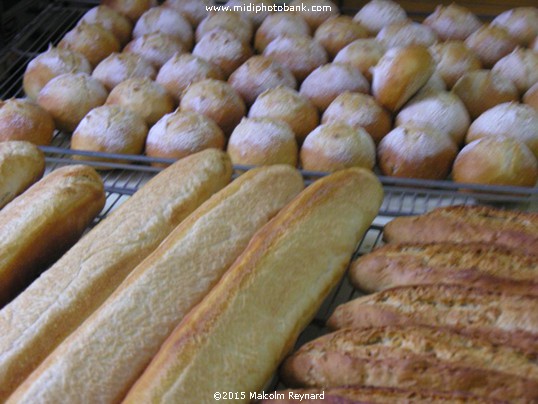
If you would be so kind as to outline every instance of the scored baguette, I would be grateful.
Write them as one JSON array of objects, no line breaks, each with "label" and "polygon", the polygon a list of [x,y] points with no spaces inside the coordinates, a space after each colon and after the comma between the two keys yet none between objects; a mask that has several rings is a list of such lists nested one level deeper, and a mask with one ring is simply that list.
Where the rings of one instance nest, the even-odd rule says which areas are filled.
[{"label": "scored baguette", "polygon": [[[301,330],[308,324],[326,296],[343,275],[355,248],[376,215],[382,200],[383,191],[379,181],[370,171],[353,168],[340,171],[316,181],[299,195],[253,237],[246,249],[205,299],[190,312],[172,333],[125,399],[124,403],[160,402],[214,403],[213,393],[221,391],[254,392],[260,390],[270,377],[283,357],[292,347]],[[248,396],[235,402],[247,402]]]},{"label": "scored baguette", "polygon": [[253,234],[304,188],[302,175],[289,165],[272,165],[248,171],[212,197],[176,228],[150,256],[134,269],[130,275],[98,310],[57,348],[15,392],[7,402],[92,402],[111,403],[121,400],[173,329],[191,308],[202,299],[245,248]]},{"label": "scored baguette", "polygon": [[530,256],[510,249],[489,244],[477,243],[461,244],[440,242],[427,244],[389,244],[359,258],[351,264],[349,272],[350,281],[357,288],[366,292],[374,292],[401,285],[443,283],[457,283],[472,285],[525,294],[538,295],[538,256]]},{"label": "scored baguette", "polygon": [[36,146],[31,143],[23,141],[6,141],[0,143],[0,209],[2,208],[25,190],[43,175],[45,168],[45,160],[44,153]]},{"label": "scored baguette", "polygon": [[229,157],[223,151],[207,150],[178,161],[152,179],[88,233],[54,265],[0,312],[0,382],[0,401],[4,400],[37,366],[59,343],[77,327],[105,300],[139,262],[152,252],[174,227],[215,192],[224,187],[231,179],[232,169]]},{"label": "scored baguette", "polygon": [[538,213],[501,210],[484,206],[453,206],[434,209],[425,215],[395,218],[384,226],[384,238],[387,242],[414,243],[447,242],[467,243],[472,242],[479,242],[499,245],[514,249],[530,255],[538,255]]},{"label": "scored baguette", "polygon": [[74,165],[57,169],[32,186],[24,193],[3,208],[0,212],[0,307],[12,299],[38,275],[61,256],[82,234],[85,229],[102,209],[105,203],[104,187],[100,176],[93,168],[86,166]]}]

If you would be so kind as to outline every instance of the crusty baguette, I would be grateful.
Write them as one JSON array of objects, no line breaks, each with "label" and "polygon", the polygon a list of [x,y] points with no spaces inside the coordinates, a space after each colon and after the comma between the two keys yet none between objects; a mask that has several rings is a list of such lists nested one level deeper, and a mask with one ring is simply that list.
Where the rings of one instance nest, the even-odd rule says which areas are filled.
[{"label": "crusty baguette", "polygon": [[36,146],[31,143],[23,141],[8,141],[4,142],[0,142],[0,209],[20,194],[40,178],[42,177],[45,169],[45,160],[44,153]]},{"label": "crusty baguette", "polygon": [[215,192],[225,186],[231,180],[232,170],[230,159],[225,153],[215,150],[208,150],[179,161],[157,175],[86,235],[54,265],[0,312],[0,401],[4,400],[39,364],[59,343],[77,327],[107,298],[137,264],[153,251],[172,229]]},{"label": "crusty baguette", "polygon": [[56,260],[76,242],[86,228],[105,205],[105,196],[103,183],[98,173],[92,167],[75,165],[57,169],[35,184],[0,211],[0,307],[12,299],[40,273]]},{"label": "crusty baguette", "polygon": [[289,165],[274,165],[251,170],[212,197],[177,227],[149,257],[141,263],[98,310],[57,348],[15,392],[8,402],[92,402],[111,403],[121,400],[173,329],[194,305],[204,297],[244,249],[255,232],[266,223],[287,203],[304,188],[302,175]]},{"label": "crusty baguette", "polygon": [[[301,330],[308,324],[325,297],[342,276],[354,249],[376,215],[382,200],[382,189],[378,180],[370,171],[354,168],[340,171],[315,182],[299,195],[253,237],[249,245],[207,297],[186,316],[163,345],[144,373],[126,397],[125,403],[158,402],[214,403],[213,393],[217,391],[258,392],[268,380],[282,358],[292,347]],[[245,402],[249,400],[247,396],[234,402]]]},{"label": "crusty baguette", "polygon": [[355,287],[367,292],[374,292],[401,285],[442,283],[457,283],[473,285],[526,294],[538,295],[538,256],[532,256],[491,244],[476,243],[462,244],[441,242],[426,244],[389,244],[379,248],[353,262],[350,267],[349,276],[352,283]]},{"label": "crusty baguette", "polygon": [[387,242],[421,243],[436,242],[455,242],[459,243],[480,242],[491,244],[496,244],[517,250],[527,254],[538,255],[538,213],[520,212],[503,210],[482,206],[453,206],[451,207],[439,208],[421,216],[401,217],[394,219],[385,225],[384,232],[384,237]]}]

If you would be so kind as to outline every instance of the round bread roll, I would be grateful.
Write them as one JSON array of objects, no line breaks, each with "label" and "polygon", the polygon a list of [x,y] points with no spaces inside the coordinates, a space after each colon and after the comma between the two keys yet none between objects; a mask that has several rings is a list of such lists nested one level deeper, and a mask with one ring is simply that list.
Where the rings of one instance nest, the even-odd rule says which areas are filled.
[{"label": "round bread roll", "polygon": [[211,79],[224,80],[224,75],[220,68],[212,63],[186,52],[185,54],[176,54],[163,65],[159,71],[156,80],[157,83],[161,84],[174,99],[178,104],[183,91],[191,84],[206,79]]},{"label": "round bread roll", "polygon": [[537,83],[531,87],[524,95],[523,98],[523,102],[528,105],[532,107],[538,112],[538,83]]},{"label": "round bread roll", "polygon": [[440,5],[436,7],[435,11],[426,18],[422,23],[433,29],[437,34],[441,40],[464,40],[470,35],[479,29],[483,25],[480,21],[470,10],[465,7],[453,3],[446,6]]},{"label": "round bread roll", "polygon": [[229,31],[221,29],[215,29],[204,35],[194,48],[193,55],[198,56],[218,66],[223,71],[225,79],[252,55],[252,49],[246,44]]},{"label": "round bread roll", "polygon": [[320,125],[306,137],[300,151],[300,159],[302,168],[311,171],[331,172],[351,167],[360,167],[372,170],[375,164],[375,145],[369,134],[362,128],[355,128],[344,123],[336,122]]},{"label": "round bread roll", "polygon": [[452,88],[457,81],[466,73],[473,71],[480,70],[482,66],[480,61],[473,51],[470,50],[462,41],[456,40],[450,40],[445,42],[436,44],[428,48],[436,63],[436,70],[440,75],[448,87]]},{"label": "round bread roll", "polygon": [[238,11],[241,15],[250,19],[255,27],[259,27],[268,16],[272,14],[275,10],[275,2],[272,0],[230,0],[225,4],[229,7],[241,7],[241,11]]},{"label": "round bread roll", "polygon": [[373,70],[372,88],[372,92],[377,101],[382,105],[392,111],[399,110],[431,77],[435,69],[435,63],[427,48],[420,45],[412,45],[404,48],[393,48],[388,50]]},{"label": "round bread roll", "polygon": [[55,127],[53,119],[48,112],[33,102],[27,99],[13,99],[15,98],[4,101],[0,100],[0,142],[11,141],[26,141],[38,145],[50,145]]},{"label": "round bread roll", "polygon": [[372,69],[379,61],[385,53],[386,49],[381,43],[374,38],[370,38],[366,39],[359,39],[354,41],[340,50],[332,62],[349,64],[359,69],[364,76],[370,81],[372,80]]},{"label": "round bread roll", "polygon": [[340,16],[332,17],[323,22],[316,31],[314,37],[326,50],[331,58],[335,57],[339,51],[347,45],[356,40],[368,37],[368,30],[350,17],[351,16],[341,15]]},{"label": "round bread roll", "polygon": [[[82,120],[73,133],[71,140],[71,149],[76,150],[106,153],[137,155],[143,153],[145,141],[148,133],[148,128],[144,120],[135,113],[116,105],[106,105],[92,109]],[[74,158],[80,160],[104,161],[111,162],[124,163],[124,160],[118,159],[97,158],[92,156],[75,155]]]},{"label": "round bread roll", "polygon": [[538,159],[538,113],[531,107],[525,104],[521,104],[514,102],[508,102],[496,106],[488,110],[479,116],[471,125],[468,131],[466,139],[466,143],[485,137],[497,137],[502,136],[516,139],[525,143]]},{"label": "round bread roll", "polygon": [[194,38],[192,26],[186,18],[178,12],[168,7],[161,7],[150,8],[139,18],[133,30],[133,37],[137,38],[147,34],[160,33],[178,37],[183,43],[186,49],[192,49]]},{"label": "round bread roll", "polygon": [[369,93],[369,83],[357,68],[347,64],[329,63],[314,70],[303,82],[300,88],[300,93],[308,98],[320,111],[324,111],[337,96],[346,91],[352,92]]},{"label": "round bread roll", "polygon": [[462,101],[454,94],[450,92],[432,92],[418,95],[412,98],[396,116],[395,125],[400,126],[430,127],[437,131],[442,132],[450,136],[456,145],[462,144],[471,122],[470,117]]},{"label": "round bread roll", "polygon": [[122,82],[130,78],[140,77],[138,78],[146,77],[151,79],[155,78],[157,73],[155,68],[151,63],[135,53],[113,53],[99,63],[93,71],[92,76],[101,82],[109,91]]},{"label": "round bread roll", "polygon": [[451,90],[462,100],[472,119],[475,119],[487,110],[499,104],[512,101],[518,101],[519,97],[517,89],[514,83],[510,80],[490,70],[479,70],[466,73],[457,81]]},{"label": "round bread roll", "polygon": [[66,73],[91,73],[92,67],[86,58],[80,53],[65,49],[61,49],[49,46],[48,50],[30,61],[27,66],[23,78],[23,87],[26,95],[33,100],[37,99],[39,91],[53,78]]},{"label": "round bread roll", "polygon": [[520,45],[527,46],[535,38],[538,36],[538,7],[518,7],[504,12],[500,14],[492,21],[492,25],[500,26],[507,30],[510,35],[517,40]]},{"label": "round bread roll", "polygon": [[365,129],[372,138],[376,144],[392,129],[392,118],[390,113],[376,102],[372,96],[366,94],[358,93],[344,92],[337,97],[328,107],[323,114],[321,122],[324,124],[340,122],[351,126],[357,129],[361,128]]},{"label": "round bread roll", "polygon": [[449,136],[434,129],[425,127],[419,128],[411,126],[400,126],[395,128],[382,139],[378,147],[378,165],[383,175],[398,177],[439,180],[444,180],[450,172],[454,160],[458,151],[457,147]]},{"label": "round bread roll", "polygon": [[309,36],[311,32],[309,25],[304,18],[296,14],[284,12],[270,14],[262,23],[255,33],[254,48],[260,53],[262,53],[268,44],[273,40],[280,36],[304,35]]},{"label": "round bread roll", "polygon": [[447,87],[444,81],[438,72],[435,70],[430,78],[422,88],[417,92],[415,96],[416,96],[438,92],[446,92]]},{"label": "round bread roll", "polygon": [[310,100],[303,96],[293,89],[281,86],[266,91],[259,96],[249,110],[249,118],[260,118],[264,117],[271,118],[285,122],[291,127],[299,144],[303,142],[304,138],[319,124],[319,114],[317,109]]},{"label": "round bread roll", "polygon": [[288,164],[297,167],[298,149],[294,134],[289,125],[284,122],[266,118],[244,118],[234,130],[230,137],[227,149],[233,164],[242,165],[261,165]]},{"label": "round bread roll", "polygon": [[492,71],[497,73],[511,80],[516,86],[519,92],[522,94],[528,90],[533,85],[538,82],[538,53],[528,49],[518,48],[511,53],[505,56],[501,59],[493,66]]},{"label": "round bread roll", "polygon": [[254,29],[251,20],[242,16],[238,13],[231,11],[220,11],[209,15],[201,21],[196,30],[196,41],[199,42],[204,35],[216,29],[220,29],[228,31],[234,34],[235,36],[246,44],[250,43],[253,37]]},{"label": "round bread roll", "polygon": [[162,117],[174,109],[174,100],[161,85],[148,78],[130,78],[117,85],[110,93],[106,101],[107,105],[119,105],[134,112],[139,116],[143,118],[150,127]]},{"label": "round bread roll", "polygon": [[57,128],[63,131],[72,132],[87,113],[94,108],[104,104],[108,95],[107,90],[101,82],[85,73],[68,73],[56,77],[48,82],[40,92],[37,98],[38,104],[50,113],[54,120]]},{"label": "round bread roll", "polygon": [[484,26],[467,37],[465,44],[476,53],[484,67],[490,68],[499,60],[511,52],[516,48],[517,44],[515,41],[505,29],[499,26],[487,25],[489,26]]},{"label": "round bread roll", "polygon": [[314,70],[318,67],[328,62],[328,55],[322,45],[308,36],[292,35],[294,36],[279,36],[267,45],[267,46],[262,54],[278,62],[282,65],[290,69],[298,81],[302,81]]},{"label": "round bread roll", "polygon": [[136,38],[127,44],[123,51],[129,53],[133,53],[138,55],[145,59],[158,69],[160,69],[175,53],[184,53],[186,50],[185,46],[181,40],[177,37],[160,33],[153,33]]},{"label": "round bread roll", "polygon": [[371,34],[377,35],[382,28],[393,23],[409,20],[405,11],[398,3],[391,0],[371,0],[360,9],[354,17],[355,20],[368,29]]},{"label": "round bread roll", "polygon": [[409,21],[401,21],[386,26],[377,34],[376,39],[384,45],[387,49],[395,47],[403,47],[411,45],[419,45],[430,46],[437,42],[437,35],[432,29],[425,25]]},{"label": "round bread roll", "polygon": [[163,4],[164,7],[168,7],[173,9],[179,12],[187,18],[193,27],[195,27],[209,14],[208,7],[212,6],[216,3],[212,0],[206,0],[202,1],[198,0],[166,0]]},{"label": "round bread roll", "polygon": [[185,91],[181,99],[180,106],[181,110],[197,112],[207,116],[215,121],[228,137],[233,130],[246,114],[246,107],[243,100],[230,84],[225,82],[213,79],[207,79],[191,84]]},{"label": "round bread roll", "polygon": [[104,5],[100,5],[90,9],[84,14],[79,22],[79,24],[83,22],[89,24],[98,24],[113,34],[118,40],[123,47],[130,39],[133,28],[132,22],[128,18],[109,7]]},{"label": "round bread roll", "polygon": [[[222,131],[216,123],[211,119],[201,114],[194,112],[177,110],[162,117],[150,130],[147,137],[145,150],[148,157],[179,159],[206,149],[211,148],[223,149],[225,144],[225,137]],[[155,163],[154,166],[166,166],[163,164]]]},{"label": "round bread roll", "polygon": [[133,22],[136,22],[141,15],[146,11],[152,7],[155,7],[157,4],[157,0],[101,0],[101,4],[109,7],[124,15],[128,18]]},{"label": "round bread roll", "polygon": [[98,24],[89,24],[82,22],[70,31],[66,33],[62,40],[58,44],[58,48],[71,50],[80,53],[86,57],[93,68],[101,61],[114,52],[119,52],[121,47],[120,43],[114,35]]},{"label": "round bread roll", "polygon": [[295,89],[297,87],[297,83],[291,71],[270,59],[260,55],[252,57],[237,69],[230,77],[228,81],[231,86],[236,90],[246,103],[247,105],[251,105],[260,94],[269,89],[277,87],[281,85]]},{"label": "round bread roll", "polygon": [[308,23],[312,31],[314,31],[326,20],[331,17],[339,14],[338,6],[330,0],[293,0],[289,5],[290,7],[294,7],[294,12],[297,14],[302,16]]}]

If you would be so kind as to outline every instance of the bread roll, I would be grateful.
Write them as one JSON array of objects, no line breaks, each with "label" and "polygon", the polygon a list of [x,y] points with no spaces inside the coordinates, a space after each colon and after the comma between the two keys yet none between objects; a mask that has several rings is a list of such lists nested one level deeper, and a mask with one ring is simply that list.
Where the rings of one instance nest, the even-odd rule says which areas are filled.
[{"label": "bread roll", "polygon": [[27,99],[17,99],[13,98],[5,101],[0,101],[0,142],[13,140],[26,141],[38,145],[50,145],[52,140],[55,127],[51,115],[37,104]]},{"label": "bread roll", "polygon": [[459,79],[451,90],[461,99],[473,120],[486,111],[499,104],[512,101],[518,101],[519,97],[517,88],[512,81],[497,73],[495,73],[490,70],[479,70],[466,73]]},{"label": "bread roll", "polygon": [[153,178],[85,236],[55,264],[7,306],[0,311],[0,326],[4,331],[0,340],[0,398],[4,401],[56,346],[80,325],[92,312],[98,308],[139,262],[149,255],[172,230],[203,202],[230,181],[232,170],[229,158],[222,152],[215,150],[207,150],[179,161]]},{"label": "bread roll", "polygon": [[91,74],[92,68],[87,59],[82,54],[70,50],[57,48],[50,46],[47,51],[38,55],[28,63],[23,78],[23,86],[25,94],[31,99],[36,100],[40,90],[53,78],[66,73],[84,73]]},{"label": "bread roll", "polygon": [[[211,119],[201,114],[195,112],[183,111],[178,110],[173,113],[168,114],[162,117],[150,130],[146,141],[145,152],[148,157],[179,159],[209,148],[223,149],[226,141],[224,134],[217,124]],[[159,164],[152,164],[155,166],[163,166]]]},{"label": "bread roll", "polygon": [[316,29],[314,37],[316,41],[322,44],[328,53],[330,58],[334,58],[340,50],[355,40],[368,37],[368,33],[367,29],[347,15],[342,15],[338,16],[332,17],[325,21]]},{"label": "bread roll", "polygon": [[179,12],[187,18],[193,27],[195,27],[199,24],[201,20],[207,16],[209,12],[207,8],[215,4],[214,0],[206,0],[202,2],[198,0],[165,0],[162,6],[171,8]]},{"label": "bread roll", "polygon": [[447,88],[446,84],[443,79],[437,71],[435,70],[429,79],[420,89],[415,95],[414,97],[418,97],[425,96],[435,93],[442,92],[442,93],[446,92]]},{"label": "bread roll", "polygon": [[397,3],[391,0],[372,0],[365,4],[357,13],[354,17],[354,20],[358,22],[369,30],[371,34],[376,35],[384,27],[390,24],[407,20],[407,15],[404,9]]},{"label": "bread roll", "polygon": [[532,107],[538,112],[538,83],[537,83],[531,87],[524,95],[523,98],[523,102],[528,105]]},{"label": "bread roll", "polygon": [[126,45],[123,51],[129,53],[133,53],[138,55],[150,62],[156,69],[160,69],[175,53],[183,53],[187,50],[184,44],[177,36],[168,35],[156,32],[156,33],[148,34],[134,39]]},{"label": "bread roll", "polygon": [[88,10],[79,21],[79,25],[82,22],[89,24],[98,24],[113,34],[118,40],[121,46],[123,46],[130,40],[133,27],[132,22],[125,16],[105,5],[99,5]]},{"label": "bread roll", "polygon": [[337,96],[347,91],[352,92],[369,93],[369,83],[358,69],[350,65],[337,63],[330,63],[319,67],[307,76],[301,85],[300,89],[300,93],[308,98],[320,111],[324,111]]},{"label": "bread roll", "polygon": [[452,40],[436,44],[428,48],[436,63],[436,72],[438,72],[450,90],[458,80],[464,75],[469,72],[479,70],[482,66],[480,61],[477,57],[462,41]]},{"label": "bread roll", "polygon": [[[245,248],[253,234],[269,220],[303,188],[302,176],[290,167],[276,166],[248,172],[208,200],[172,232],[155,251],[137,266],[130,275],[89,319],[63,342],[30,376],[10,398],[11,401],[44,400],[83,400],[105,402],[117,402],[121,400],[173,329],[197,303],[201,301]],[[141,299],[148,311],[140,317]],[[126,335],[125,329],[137,330]]]},{"label": "bread roll", "polygon": [[244,118],[237,126],[231,134],[227,148],[233,163],[237,165],[261,165],[288,164],[294,167],[297,166],[298,154],[298,148],[294,133],[287,123],[269,118]]},{"label": "bread roll", "polygon": [[196,42],[199,42],[204,35],[215,29],[220,29],[228,31],[232,33],[245,44],[249,44],[252,40],[254,29],[251,20],[240,15],[240,14],[233,11],[220,11],[209,15],[202,20],[196,29]]},{"label": "bread roll", "polygon": [[[355,168],[339,172],[316,181],[291,202],[270,222],[255,235],[246,249],[210,293],[175,329],[125,398],[126,403],[152,401],[167,402],[178,397],[187,397],[195,403],[212,403],[215,391],[259,392],[269,379],[283,357],[293,346],[298,335],[311,319],[330,290],[343,274],[354,249],[375,216],[382,200],[382,189],[376,177],[368,171]],[[319,229],[331,229],[331,237]],[[246,397],[236,402],[248,402],[250,397]]]},{"label": "bread roll", "polygon": [[376,144],[392,129],[392,119],[391,114],[377,103],[373,97],[368,94],[344,92],[337,97],[328,107],[323,114],[322,119],[322,124],[341,122],[351,126],[357,129],[361,128],[365,129],[372,138]]},{"label": "bread roll", "polygon": [[230,0],[225,4],[229,7],[240,7],[240,10],[235,12],[239,12],[241,16],[246,17],[251,20],[255,28],[259,27],[267,17],[271,15],[275,10],[275,0]]},{"label": "bread roll", "polygon": [[284,12],[270,14],[262,23],[255,33],[254,46],[259,53],[262,53],[268,44],[279,36],[284,36],[303,35],[308,36],[312,33],[310,27],[306,21],[302,16],[296,14]]},{"label": "bread roll", "polygon": [[438,5],[433,13],[424,19],[423,24],[432,28],[438,35],[440,39],[445,41],[452,40],[464,40],[470,35],[479,29],[482,25],[479,19],[467,8],[455,3],[453,3],[446,6]]},{"label": "bread roll", "polygon": [[406,47],[390,49],[379,61],[373,70],[372,93],[379,103],[390,110],[395,111],[401,108],[405,102],[411,98],[428,80],[435,70],[435,62],[426,48],[419,45],[414,45]]},{"label": "bread roll", "polygon": [[37,147],[29,142],[21,141],[2,141],[0,144],[0,209],[10,202],[17,196],[23,192],[43,175],[45,168],[45,157],[43,152]]},{"label": "bread roll", "polygon": [[294,0],[289,3],[289,7],[294,7],[294,12],[304,18],[307,22],[312,30],[314,31],[325,21],[330,18],[339,14],[338,6],[333,2],[329,0]]},{"label": "bread roll", "polygon": [[92,167],[75,165],[57,169],[32,186],[0,211],[0,247],[3,252],[2,262],[0,266],[0,307],[7,303],[32,282],[35,277],[53,263],[76,242],[86,228],[105,205],[105,195],[102,179]]},{"label": "bread roll", "polygon": [[334,59],[334,63],[342,63],[349,64],[359,69],[364,76],[370,81],[372,80],[372,69],[379,61],[385,53],[385,49],[383,45],[374,38],[370,38],[366,39],[359,39],[354,41],[338,52]]},{"label": "bread roll", "polygon": [[432,29],[425,25],[419,23],[408,21],[401,21],[386,26],[377,34],[376,39],[388,49],[395,47],[403,47],[411,45],[423,45],[428,47],[437,42],[437,34]]},{"label": "bread roll", "polygon": [[101,0],[101,4],[109,7],[124,15],[129,18],[132,22],[136,22],[141,15],[148,9],[157,5],[157,0]]},{"label": "bread roll", "polygon": [[108,95],[108,92],[101,82],[85,73],[68,73],[56,77],[48,82],[39,93],[37,100],[38,104],[49,113],[54,119],[57,128],[64,131],[72,132],[87,113],[94,108],[104,104]]},{"label": "bread roll", "polygon": [[482,64],[486,68],[490,68],[499,60],[511,52],[516,48],[517,44],[515,41],[505,29],[499,26],[487,25],[479,29],[467,37],[465,43],[469,48],[475,52],[480,59]]},{"label": "bread roll", "polygon": [[362,128],[355,128],[346,124],[336,122],[334,123],[322,124],[307,136],[301,148],[300,155],[301,165],[304,170],[328,172],[340,170],[351,167],[360,167],[372,170],[375,164],[375,145],[369,134]]},{"label": "bread roll", "polygon": [[531,86],[538,82],[538,53],[531,50],[518,48],[498,61],[492,68],[492,72],[497,73],[509,79],[514,83],[521,94],[525,93]]},{"label": "bread roll", "polygon": [[492,21],[492,25],[500,26],[507,30],[510,35],[518,41],[521,45],[525,46],[529,44],[534,38],[538,36],[538,8],[534,7],[518,7],[501,13]]},{"label": "bread roll", "polygon": [[113,53],[98,64],[93,71],[92,76],[101,82],[109,91],[125,80],[132,78],[142,78],[146,77],[150,79],[155,79],[157,72],[155,67],[148,61],[139,55],[132,53]]},{"label": "bread roll", "polygon": [[304,139],[310,132],[316,128],[319,123],[319,114],[317,109],[312,102],[291,88],[281,86],[273,89],[267,90],[259,96],[251,107],[248,114],[249,118],[259,118],[264,117],[271,118],[285,122],[289,125],[295,134],[298,143],[302,143]]},{"label": "bread roll", "polygon": [[133,30],[133,37],[137,38],[147,34],[160,33],[177,37],[182,41],[186,49],[192,49],[194,38],[192,26],[186,18],[178,12],[170,8],[164,7],[154,7],[144,12],[137,22]]}]

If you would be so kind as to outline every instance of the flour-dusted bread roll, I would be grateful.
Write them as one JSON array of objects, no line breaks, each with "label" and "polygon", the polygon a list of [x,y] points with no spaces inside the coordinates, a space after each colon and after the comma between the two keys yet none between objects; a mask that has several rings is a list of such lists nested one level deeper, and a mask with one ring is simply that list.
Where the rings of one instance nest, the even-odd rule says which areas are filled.
[{"label": "flour-dusted bread roll", "polygon": [[38,55],[28,63],[23,78],[23,88],[26,95],[31,99],[36,100],[40,90],[53,78],[66,73],[84,73],[91,74],[92,68],[85,56],[80,53],[65,49],[57,48],[50,46],[47,51]]},{"label": "flour-dusted bread roll", "polygon": [[45,157],[43,152],[37,147],[31,143],[24,141],[2,141],[0,144],[0,209],[10,202],[34,183],[43,175],[45,168]]},{"label": "flour-dusted bread roll", "polygon": [[50,145],[52,140],[55,127],[53,118],[47,111],[29,99],[17,99],[13,98],[5,101],[0,101],[0,142],[9,141],[26,141],[38,145]]},{"label": "flour-dusted bread roll", "polygon": [[411,45],[423,45],[428,47],[437,42],[437,34],[432,29],[425,25],[410,21],[405,21],[401,22],[397,22],[386,26],[377,34],[376,39],[388,49],[395,47],[403,47]]},{"label": "flour-dusted bread roll", "polygon": [[184,53],[187,49],[183,42],[178,37],[157,32],[151,34],[143,35],[134,39],[126,45],[123,51],[129,53],[133,53],[142,57],[155,66],[156,69],[160,69],[169,59],[177,53]]},{"label": "flour-dusted bread roll", "polygon": [[177,37],[182,41],[186,49],[191,49],[194,41],[193,29],[189,21],[182,15],[178,12],[168,7],[154,7],[146,11],[138,20],[133,30],[133,37],[136,38],[145,35],[159,32]]},{"label": "flour-dusted bread roll", "polygon": [[388,50],[378,63],[373,70],[372,93],[378,102],[391,111],[397,111],[429,80],[435,69],[435,63],[431,55],[426,47],[419,45],[412,45],[404,48],[395,48]]},{"label": "flour-dusted bread roll", "polygon": [[375,164],[375,145],[370,135],[362,128],[355,128],[344,123],[335,122],[321,125],[309,134],[302,145],[300,152],[300,161],[303,169],[311,171],[331,172],[351,167],[360,167],[372,170]]},{"label": "flour-dusted bread roll", "polygon": [[83,22],[89,24],[98,24],[113,34],[118,40],[121,46],[123,46],[130,40],[133,28],[132,22],[125,16],[113,9],[105,5],[99,5],[88,10],[79,21],[79,24]]},{"label": "flour-dusted bread roll", "polygon": [[354,41],[340,50],[332,62],[349,64],[358,68],[365,77],[370,81],[372,80],[372,69],[379,61],[385,53],[386,49],[381,43],[374,38],[369,38],[365,39],[359,39]]},{"label": "flour-dusted bread roll", "polygon": [[262,54],[267,45],[273,40],[280,36],[304,35],[308,36],[311,34],[311,30],[305,19],[299,15],[287,12],[283,12],[279,13],[275,13],[268,16],[257,30],[255,34],[254,44],[255,50]]},{"label": "flour-dusted bread roll", "polygon": [[249,44],[252,40],[254,32],[254,28],[250,19],[244,17],[240,14],[233,11],[221,11],[209,15],[200,22],[196,29],[196,42],[199,42],[204,35],[216,29],[226,30],[232,33],[245,44]]},{"label": "flour-dusted bread roll", "polygon": [[372,0],[365,4],[357,13],[354,17],[354,20],[358,22],[369,30],[371,34],[376,35],[384,27],[393,23],[404,21],[408,19],[405,10],[397,3],[391,0]]},{"label": "flour-dusted bread roll", "polygon": [[39,93],[37,99],[37,103],[53,117],[57,128],[63,131],[72,132],[88,112],[94,108],[104,104],[109,93],[101,82],[85,73],[67,73],[56,77],[48,82]]},{"label": "flour-dusted bread roll", "polygon": [[538,83],[537,83],[531,87],[524,95],[523,98],[523,102],[528,105],[532,107],[538,112]]},{"label": "flour-dusted bread roll", "polygon": [[368,37],[368,33],[367,29],[347,15],[339,15],[328,19],[325,21],[316,29],[314,37],[319,43],[321,43],[328,53],[330,58],[334,58],[340,50],[355,40]]},{"label": "flour-dusted bread roll", "polygon": [[492,68],[492,72],[497,73],[509,79],[514,83],[521,94],[525,93],[528,89],[538,82],[538,52],[526,49],[518,48],[498,61]]},{"label": "flour-dusted bread roll", "polygon": [[304,139],[319,123],[320,117],[317,109],[310,100],[303,96],[293,89],[286,87],[279,87],[265,91],[259,96],[251,107],[248,114],[249,118],[258,118],[265,117],[283,121],[289,125],[295,134],[298,143],[302,143]]},{"label": "flour-dusted bread roll", "polygon": [[455,3],[453,3],[446,6],[438,5],[433,13],[426,17],[423,23],[433,29],[438,35],[441,40],[464,40],[470,35],[479,29],[482,25],[479,19],[467,8]]},{"label": "flour-dusted bread roll", "polygon": [[131,78],[141,78],[146,77],[150,79],[155,79],[157,72],[155,67],[148,61],[141,56],[133,53],[113,53],[99,63],[92,72],[92,76],[101,82],[110,91],[120,83]]},{"label": "flour-dusted bread roll", "polygon": [[225,4],[229,7],[240,7],[240,9],[234,9],[242,16],[247,18],[252,21],[254,28],[259,27],[263,22],[268,17],[276,11],[275,6],[275,0],[230,0]]},{"label": "flour-dusted bread roll", "polygon": [[101,0],[101,4],[109,7],[124,15],[128,18],[133,22],[136,22],[141,15],[151,7],[155,7],[157,4],[157,0]]},{"label": "flour-dusted bread roll", "polygon": [[339,14],[338,6],[332,1],[328,0],[294,0],[289,3],[289,7],[295,7],[294,12],[304,18],[307,22],[312,30],[314,31],[325,21],[330,18]]},{"label": "flour-dusted bread roll", "polygon": [[505,28],[511,36],[517,40],[521,45],[526,46],[531,43],[534,38],[538,36],[538,7],[517,7],[503,12],[493,19],[492,24]]},{"label": "flour-dusted bread roll", "polygon": [[55,264],[7,306],[0,311],[0,322],[3,332],[0,341],[0,399],[5,400],[58,344],[70,334],[94,311],[98,308],[136,266],[153,251],[170,232],[201,204],[230,181],[232,173],[231,163],[226,153],[215,150],[207,150],[177,162],[151,179],[132,196],[99,223]]},{"label": "flour-dusted bread roll", "polygon": [[[249,171],[209,199],[176,228],[151,255],[141,262],[97,311],[60,345],[30,376],[11,397],[11,401],[51,400],[120,402],[175,327],[210,291],[248,245],[250,238],[303,189],[303,181],[299,172],[288,166],[271,166]],[[148,312],[140,316],[141,302]],[[187,393],[190,402],[200,402]],[[137,330],[129,334],[124,330]]]},{"label": "flour-dusted bread roll", "polygon": [[470,50],[462,41],[456,40],[451,40],[436,44],[430,47],[429,50],[436,63],[436,71],[442,78],[450,90],[454,86],[457,81],[465,74],[469,72],[478,70],[482,68],[481,62],[473,51]]},{"label": "flour-dusted bread roll", "polygon": [[486,68],[490,68],[499,60],[511,52],[516,48],[517,43],[505,29],[499,26],[490,25],[486,25],[469,35],[465,41],[466,46],[475,52],[481,61],[482,65]]},{"label": "flour-dusted bread roll", "polygon": [[165,0],[162,6],[171,8],[179,12],[187,18],[193,27],[195,27],[199,24],[202,19],[206,17],[209,13],[207,7],[211,7],[215,4],[214,0],[207,0],[203,1],[197,0]]}]

